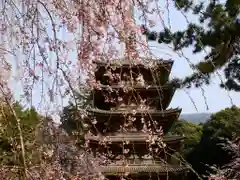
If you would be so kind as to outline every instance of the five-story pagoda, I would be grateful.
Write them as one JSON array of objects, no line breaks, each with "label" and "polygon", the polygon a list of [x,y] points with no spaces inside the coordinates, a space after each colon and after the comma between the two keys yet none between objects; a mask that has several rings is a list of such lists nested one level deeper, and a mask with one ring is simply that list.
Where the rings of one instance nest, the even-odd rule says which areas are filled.
[{"label": "five-story pagoda", "polygon": [[163,180],[168,179],[184,179],[185,175],[188,170],[186,166],[181,165],[179,161],[173,161],[173,153],[179,151],[183,137],[166,135],[166,134],[174,122],[180,115],[181,109],[166,109],[170,103],[176,88],[175,84],[169,82],[168,79],[174,61],[150,60],[141,58],[141,63],[134,63],[128,58],[116,61],[110,61],[109,63],[95,62],[97,67],[95,74],[95,79],[98,85],[92,90],[93,98],[93,108],[88,110],[88,116],[90,121],[91,132],[85,137],[91,150],[95,156],[99,156],[104,157],[99,170],[107,179],[122,179],[120,178],[145,180],[150,179],[159,179]]}]

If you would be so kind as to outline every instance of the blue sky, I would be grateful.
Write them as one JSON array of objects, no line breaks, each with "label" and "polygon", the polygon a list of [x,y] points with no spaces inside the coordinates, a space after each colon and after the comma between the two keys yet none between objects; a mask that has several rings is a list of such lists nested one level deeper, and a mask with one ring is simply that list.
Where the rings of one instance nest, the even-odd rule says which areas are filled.
[{"label": "blue sky", "polygon": [[[192,88],[188,90],[179,90],[176,92],[170,105],[170,107],[181,107],[184,113],[207,112],[216,112],[224,108],[229,107],[233,104],[231,102],[232,100],[234,105],[240,106],[240,93],[234,92],[229,92],[219,87],[220,79],[224,80],[224,76],[222,72],[220,72],[221,78],[216,74],[212,81],[211,86],[203,86],[202,88],[204,91],[205,99],[201,89]],[[167,56],[162,52],[167,52],[172,55],[169,57],[174,60],[174,64],[171,75],[173,77],[177,77],[181,78],[192,73],[192,71],[186,59],[182,57],[180,57],[175,53],[170,51],[169,48],[164,45],[153,42],[155,43],[150,43],[152,51],[157,57],[170,58]],[[173,31],[182,30],[186,28],[188,24],[185,18],[182,13],[178,11],[170,5],[169,12],[170,21],[171,27]],[[189,58],[190,61],[195,64],[204,58],[205,53],[196,54],[192,54],[191,48],[183,50],[185,57]],[[153,28],[158,31],[163,28],[163,26],[158,18],[154,17],[153,20],[156,22],[160,22]],[[197,22],[197,17],[189,13],[190,14],[186,14],[189,22]],[[164,21],[168,26],[168,16],[166,10],[164,14]]]},{"label": "blue sky", "polygon": [[[227,107],[231,107],[231,98],[233,103],[240,107],[240,93],[233,92],[229,92],[219,87],[220,80],[217,74],[213,79],[211,85],[202,87],[204,91],[204,97],[202,90],[193,88],[185,90],[179,90],[176,92],[170,105],[170,107],[181,107],[184,113],[207,112],[215,112]],[[175,53],[170,50],[166,45],[159,44],[155,42],[151,42],[150,44],[153,54],[159,58],[168,59],[170,58],[174,60],[174,65],[172,71],[171,76],[174,77],[182,78],[192,73],[192,71],[186,59],[182,57],[180,57]],[[186,20],[183,15],[172,7],[170,7],[170,18],[171,26],[174,31],[181,29],[185,29],[187,26]],[[203,59],[205,53],[197,54],[192,54],[191,49],[189,48],[183,50],[185,56],[190,59],[191,63],[196,63]],[[39,88],[35,88],[33,96],[33,103],[36,107],[40,101],[40,93]],[[19,99],[21,92],[19,89],[19,84],[14,83],[12,86],[17,99]],[[158,18],[153,17],[154,22],[160,22],[153,28],[158,31],[164,27],[163,26]],[[69,34],[63,30],[58,34],[59,38],[65,39],[69,39]],[[196,22],[197,18],[191,14],[187,14],[188,20],[191,21]],[[70,53],[69,59],[70,57],[73,61],[77,59],[76,52]],[[168,18],[167,13],[164,16],[164,20],[167,26]],[[223,80],[224,78],[223,73],[220,73]],[[137,21],[138,25],[142,22]],[[169,52],[170,56],[165,54]],[[65,99],[64,103],[65,105],[67,101]],[[51,29],[50,25],[49,27],[50,31]],[[210,108],[207,110],[207,106]],[[55,106],[53,104],[53,109]]]}]

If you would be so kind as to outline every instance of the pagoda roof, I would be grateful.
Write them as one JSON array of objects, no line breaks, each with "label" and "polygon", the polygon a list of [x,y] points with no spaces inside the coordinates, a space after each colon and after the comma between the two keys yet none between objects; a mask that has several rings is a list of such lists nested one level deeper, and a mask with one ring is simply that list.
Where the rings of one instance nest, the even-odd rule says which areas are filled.
[{"label": "pagoda roof", "polygon": [[105,62],[101,61],[94,61],[92,62],[98,65],[98,66],[102,66],[106,67],[106,65],[115,66],[127,67],[132,66],[139,66],[150,67],[156,65],[170,65],[172,66],[174,62],[173,60],[168,60],[156,59],[141,57],[137,60],[132,60],[127,57],[123,57],[125,58],[121,58]]},{"label": "pagoda roof", "polygon": [[134,114],[136,116],[141,116],[145,114],[150,114],[152,116],[165,116],[178,113],[179,114],[180,114],[182,109],[178,108],[173,109],[161,110],[153,110],[155,109],[147,110],[127,110],[129,109],[123,110],[104,110],[93,108],[89,109],[86,110],[90,113],[93,113],[94,115],[105,116],[117,116],[126,115],[130,115]]},{"label": "pagoda roof", "polygon": [[111,88],[112,89],[118,89],[127,88],[131,88],[137,91],[153,91],[172,88],[177,89],[175,88],[174,88],[174,84],[168,83],[166,84],[161,86],[153,85],[140,86],[134,85],[135,86],[123,85],[102,85],[101,83],[100,88],[107,89]]},{"label": "pagoda roof", "polygon": [[[127,141],[142,142],[146,142],[149,138],[149,134],[145,133],[137,132],[134,132],[130,133],[118,133],[111,135],[101,136],[87,135],[84,137],[88,140],[96,141],[100,141],[102,140],[112,142],[112,143],[117,142]],[[174,143],[180,141],[184,139],[185,138],[181,136],[177,136],[169,135],[167,136],[163,136],[163,142],[168,143],[166,144]],[[154,135],[152,136],[157,136],[155,135]]]},{"label": "pagoda roof", "polygon": [[128,164],[127,166],[121,165],[114,165],[102,166],[99,168],[101,172],[105,174],[106,175],[116,174],[116,175],[120,174],[124,174],[128,173],[130,174],[143,173],[150,173],[165,174],[170,173],[179,174],[185,172],[189,170],[189,167],[187,166],[180,166],[164,164],[163,163],[161,164],[145,164],[147,165],[141,164]]}]

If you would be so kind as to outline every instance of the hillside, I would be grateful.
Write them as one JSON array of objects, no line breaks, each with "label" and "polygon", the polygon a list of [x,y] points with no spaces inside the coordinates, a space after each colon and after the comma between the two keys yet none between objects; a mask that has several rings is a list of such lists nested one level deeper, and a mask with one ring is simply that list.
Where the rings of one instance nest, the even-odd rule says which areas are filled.
[{"label": "hillside", "polygon": [[210,117],[211,115],[211,113],[194,113],[190,114],[184,114],[180,115],[180,119],[186,120],[194,123],[198,123],[197,124],[206,122]]}]

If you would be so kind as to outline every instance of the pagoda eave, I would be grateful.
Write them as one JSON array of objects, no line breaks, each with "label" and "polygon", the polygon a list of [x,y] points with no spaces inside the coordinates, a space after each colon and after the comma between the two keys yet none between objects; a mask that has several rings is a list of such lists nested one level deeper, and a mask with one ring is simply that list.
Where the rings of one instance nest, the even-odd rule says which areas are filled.
[{"label": "pagoda eave", "polygon": [[100,85],[100,88],[107,89],[111,88],[112,89],[120,89],[125,88],[137,90],[141,91],[145,90],[143,91],[154,91],[162,89],[169,89],[173,87],[174,86],[170,83],[160,86],[152,85],[137,86],[136,84],[136,86],[122,85],[110,85],[112,86],[106,85]]},{"label": "pagoda eave", "polygon": [[99,61],[93,61],[93,63],[100,67],[114,66],[118,66],[122,68],[126,67],[128,68],[134,66],[141,66],[143,67],[152,62],[153,63],[157,64],[155,65],[160,65],[164,67],[164,66],[169,65],[167,66],[172,66],[174,62],[173,60],[169,60],[155,59],[146,58],[140,57],[141,60],[147,64],[140,63],[142,62],[136,62],[128,60],[125,56],[125,58],[113,60],[107,62]]},{"label": "pagoda eave", "polygon": [[91,109],[87,109],[87,112],[91,114],[88,115],[99,116],[119,116],[117,117],[121,116],[134,115],[135,117],[139,116],[141,117],[150,115],[152,117],[166,117],[172,115],[177,115],[177,117],[179,116],[182,110],[181,108],[170,109],[166,110],[123,110],[125,111],[120,110],[116,110],[110,111],[98,109],[92,108]]},{"label": "pagoda eave", "polygon": [[[121,127],[127,119],[133,117],[137,119],[135,120],[133,124],[133,128],[135,128],[139,131],[140,131],[144,128],[143,124],[140,119],[144,119],[145,122],[150,122],[152,128],[156,130],[157,129],[162,128],[164,133],[166,133],[170,128],[174,122],[178,119],[181,112],[181,109],[177,108],[176,109],[172,109],[160,111],[151,110],[141,111],[134,110],[130,111],[111,111],[96,109],[89,109],[86,111],[90,114],[89,115],[88,114],[90,126],[93,122],[95,124],[93,128],[91,128],[93,134],[100,133],[98,132],[105,134],[109,132],[117,131],[121,129]],[[105,128],[105,123],[109,124]],[[157,122],[155,123],[153,125],[153,122]]]},{"label": "pagoda eave", "polygon": [[[161,149],[165,149],[163,150],[166,151],[170,154],[171,154],[180,149],[182,141],[185,137],[177,136],[165,136],[161,139],[162,138],[158,135],[152,136],[148,134],[144,133],[139,134],[141,133],[124,134],[120,133],[122,134],[118,134],[111,136],[99,136],[89,135],[85,136],[85,140],[89,142],[90,147],[98,147],[99,151],[103,152],[107,149],[105,148],[115,149],[114,153],[112,154],[118,154],[122,152],[122,145],[126,144],[127,149],[130,149],[130,151],[134,151],[134,149],[138,149],[140,148],[143,152],[147,153],[149,149],[148,150],[149,146],[148,144],[153,141],[159,142],[161,145]],[[159,148],[160,146],[158,147],[156,144],[151,147]],[[157,155],[160,156],[160,154]],[[130,146],[128,145],[131,144]],[[141,154],[142,155],[145,153]]]},{"label": "pagoda eave", "polygon": [[[104,136],[104,138],[102,137],[92,135],[88,135],[84,137],[86,138],[84,139],[92,141],[94,143],[98,143],[101,141],[115,143],[119,143],[128,141],[129,142],[144,143],[146,143],[151,135],[146,134],[142,134],[138,133],[139,134],[134,133],[136,134],[123,135],[125,134],[118,134],[111,136]],[[163,142],[169,144],[173,144],[183,140],[185,138],[181,136],[164,136],[163,138]]]},{"label": "pagoda eave", "polygon": [[184,173],[189,170],[189,167],[187,166],[178,166],[162,165],[153,164],[141,165],[134,164],[125,166],[116,165],[112,165],[104,166],[100,167],[100,171],[105,175],[112,175],[112,174],[116,175],[120,175],[128,173],[128,174],[149,173],[156,173],[159,175],[166,175],[169,173],[179,174]]},{"label": "pagoda eave", "polygon": [[[120,75],[120,77],[123,77],[123,74],[127,74],[132,76],[133,77],[139,73],[143,75],[145,81],[152,84],[160,83],[161,85],[165,84],[168,80],[173,64],[173,60],[164,61],[166,60],[156,60],[144,58],[139,58],[144,61],[140,62],[132,62],[125,58],[123,58],[123,59],[106,62],[94,61],[95,62],[93,63],[97,65],[97,69],[95,72],[95,77],[96,81],[100,81],[103,84],[109,84],[109,85],[113,83],[111,80],[104,76],[107,72]],[[156,78],[157,78],[159,82],[155,82]],[[130,74],[130,70],[131,68],[131,72]],[[124,79],[119,78],[122,80]]]},{"label": "pagoda eave", "polygon": [[[174,85],[169,83],[163,86],[130,86],[116,85],[108,86],[102,85],[98,88],[95,88],[93,92],[94,93],[94,97],[96,97],[94,101],[95,106],[98,108],[102,107],[104,104],[108,110],[111,106],[115,106],[120,104],[117,97],[121,97],[124,99],[124,103],[128,102],[130,97],[132,97],[133,101],[139,101],[142,99],[146,100],[146,104],[152,106],[152,102],[159,109],[166,109],[169,105],[176,90],[176,86],[175,88]],[[107,102],[105,101],[106,97],[113,97],[112,101]],[[141,102],[137,102],[138,105]],[[165,98],[160,98],[158,97],[163,97]]]}]

